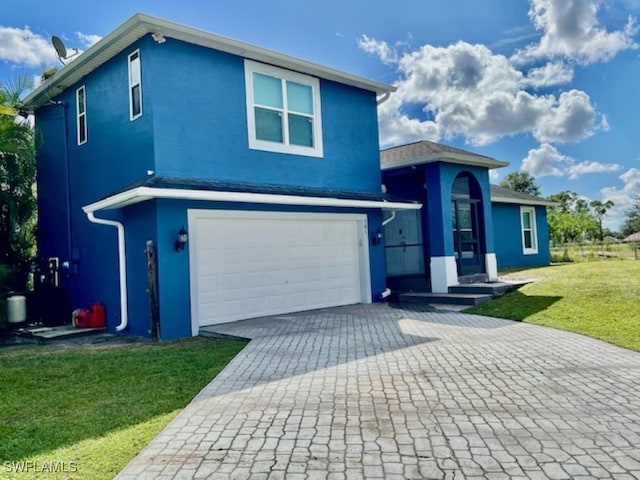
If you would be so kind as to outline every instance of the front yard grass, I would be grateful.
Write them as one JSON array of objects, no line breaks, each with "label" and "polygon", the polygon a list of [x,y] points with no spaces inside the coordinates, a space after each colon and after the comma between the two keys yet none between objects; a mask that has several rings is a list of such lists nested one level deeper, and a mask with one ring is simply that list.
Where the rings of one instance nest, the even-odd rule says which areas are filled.
[{"label": "front yard grass", "polygon": [[567,330],[588,335],[622,347],[640,351],[640,261],[628,260],[611,260],[553,266],[520,271],[509,275],[513,278],[537,280],[517,291],[482,305],[471,308],[466,312],[516,320]]},{"label": "front yard grass", "polygon": [[[132,344],[124,346],[80,347],[69,349],[51,346],[6,347],[0,353],[0,479],[111,479],[245,346],[242,341],[196,338],[181,341],[155,344]],[[32,462],[22,464],[30,473],[16,472],[22,460]],[[56,474],[45,470],[60,469]]]}]

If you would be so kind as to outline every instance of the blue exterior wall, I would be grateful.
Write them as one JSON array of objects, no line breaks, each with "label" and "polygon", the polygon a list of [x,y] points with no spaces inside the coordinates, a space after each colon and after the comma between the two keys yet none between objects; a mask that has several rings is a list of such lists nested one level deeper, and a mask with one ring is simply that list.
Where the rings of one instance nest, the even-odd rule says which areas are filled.
[{"label": "blue exterior wall", "polygon": [[380,186],[379,150],[376,97],[375,93],[320,79],[321,107],[324,158],[275,153],[249,149],[245,93],[244,58],[170,39],[166,43],[152,46],[148,52],[141,52],[142,67],[152,78],[153,113],[156,175],[178,177],[286,185],[304,186],[379,192]]},{"label": "blue exterior wall", "polygon": [[[81,208],[147,177],[148,169],[161,176],[379,192],[381,182],[379,164],[377,109],[375,93],[320,79],[324,158],[318,158],[250,150],[248,144],[243,58],[170,39],[159,45],[147,35],[55,98],[61,105],[41,107],[35,114],[40,138],[38,158],[40,219],[39,256],[58,256],[72,265],[67,274],[69,302],[73,310],[99,300],[106,305],[108,328],[112,330],[121,322],[116,228],[90,223]],[[150,316],[144,248],[147,240],[154,240],[158,255],[162,339],[190,335],[189,274],[188,251],[178,255],[172,247],[179,227],[187,224],[186,208],[237,208],[242,206],[178,201],[151,201],[121,209],[97,212],[95,216],[124,222],[126,235],[129,317],[128,333],[149,335]],[[143,116],[130,121],[128,82],[128,54],[140,49]],[[384,247],[370,245],[372,288],[374,298],[385,289]],[[76,140],[76,88],[85,85],[88,141],[78,147]],[[382,212],[368,209],[370,233],[381,226]],[[319,211],[355,213],[348,209]]]},{"label": "blue exterior wall", "polygon": [[[158,217],[156,202],[144,202],[123,208],[122,215],[125,227],[127,270],[128,320],[127,332],[136,335],[149,336],[151,327],[150,300],[148,289],[147,258],[145,253],[147,241],[152,241],[157,252],[159,248],[157,233]],[[119,309],[119,303],[115,303],[115,308]],[[110,248],[115,248],[115,242]]]},{"label": "blue exterior wall", "polygon": [[[153,168],[152,114],[130,122],[129,114],[127,54],[139,46],[143,52],[148,40],[144,39],[137,45],[117,56],[76,84],[71,86],[55,99],[59,104],[40,108],[36,113],[36,124],[38,131],[38,191],[39,213],[38,252],[39,257],[57,256],[70,263],[70,269],[62,271],[62,277],[68,286],[65,290],[71,309],[86,307],[95,300],[106,305],[107,325],[111,330],[120,323],[118,280],[117,237],[115,228],[90,223],[81,207],[98,200],[133,182],[146,177],[146,171]],[[84,145],[77,145],[76,112],[76,89],[85,85],[88,140]],[[121,211],[97,212],[98,217],[124,220]],[[65,209],[67,177],[69,188],[68,200],[69,210]],[[65,234],[67,221],[66,216],[70,223],[70,235]],[[149,82],[143,70],[143,82]]]},{"label": "blue exterior wall", "polygon": [[523,249],[520,210],[520,205],[503,203],[493,203],[492,206],[495,229],[500,232],[499,238],[496,242],[495,246],[498,268],[548,265],[550,261],[550,249],[546,207],[536,205],[535,210],[538,246],[538,254],[523,255]]},{"label": "blue exterior wall", "polygon": [[431,256],[454,256],[453,233],[452,229],[453,221],[451,212],[452,192],[453,183],[459,174],[467,172],[472,174],[478,181],[482,194],[484,233],[484,253],[494,253],[493,226],[491,213],[490,192],[490,184],[487,168],[454,164],[442,162],[435,163],[426,165],[427,200],[430,207],[428,213],[429,232],[430,236]]}]

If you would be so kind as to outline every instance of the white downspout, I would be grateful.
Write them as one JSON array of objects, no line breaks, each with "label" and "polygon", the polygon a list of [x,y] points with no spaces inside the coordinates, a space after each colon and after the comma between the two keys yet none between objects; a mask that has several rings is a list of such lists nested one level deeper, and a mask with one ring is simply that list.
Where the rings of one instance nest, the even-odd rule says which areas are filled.
[{"label": "white downspout", "polygon": [[126,328],[128,323],[127,294],[126,260],[125,243],[125,235],[123,223],[112,220],[108,220],[95,217],[93,210],[84,210],[90,222],[103,225],[112,226],[117,228],[118,242],[119,277],[120,289],[120,302],[121,320],[120,324],[116,327],[116,331],[120,332]]},{"label": "white downspout", "polygon": [[[382,222],[382,227],[386,226],[388,224],[395,219],[396,215],[396,211],[394,210],[393,210],[390,217],[386,219]],[[380,299],[383,300],[390,296],[392,292],[389,288],[386,288],[380,295]]]},{"label": "white downspout", "polygon": [[396,215],[396,211],[394,209],[391,213],[391,216],[383,221],[382,224],[383,228],[385,226],[395,219]]}]

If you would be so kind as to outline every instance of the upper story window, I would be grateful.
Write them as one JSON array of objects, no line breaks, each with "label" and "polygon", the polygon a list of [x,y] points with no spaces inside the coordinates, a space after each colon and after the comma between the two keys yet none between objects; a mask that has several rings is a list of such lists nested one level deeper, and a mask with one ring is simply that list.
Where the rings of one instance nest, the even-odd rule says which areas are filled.
[{"label": "upper story window", "polygon": [[319,79],[249,60],[245,60],[245,70],[249,147],[253,149],[318,157],[323,157]]},{"label": "upper story window", "polygon": [[134,120],[142,115],[142,104],[141,81],[141,75],[140,54],[139,50],[137,50],[128,56],[129,88],[130,114],[130,119]]},{"label": "upper story window", "polygon": [[77,89],[76,94],[76,101],[77,123],[77,144],[81,145],[87,142],[87,126],[86,103],[86,90],[84,85]]},{"label": "upper story window", "polygon": [[538,244],[536,227],[535,208],[533,207],[521,207],[520,211],[521,215],[522,240],[523,244],[523,255],[538,254]]}]

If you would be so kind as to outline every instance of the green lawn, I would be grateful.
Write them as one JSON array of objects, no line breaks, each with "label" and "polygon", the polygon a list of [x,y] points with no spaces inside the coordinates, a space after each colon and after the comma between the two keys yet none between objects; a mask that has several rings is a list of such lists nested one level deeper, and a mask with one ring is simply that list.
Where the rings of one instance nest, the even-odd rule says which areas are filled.
[{"label": "green lawn", "polygon": [[[134,344],[125,346],[61,348],[53,346],[8,347],[0,350],[0,479],[50,478],[55,479],[111,479],[244,347],[245,342],[217,339],[195,338],[186,340],[155,344]],[[11,463],[23,460],[33,461],[39,470],[65,467],[66,472],[40,474],[10,473],[18,465]]]},{"label": "green lawn", "polygon": [[535,282],[492,302],[471,308],[466,312],[517,320],[582,333],[627,348],[640,351],[640,261],[628,260],[613,260],[561,265],[525,270],[510,274],[511,278],[533,278]]}]

